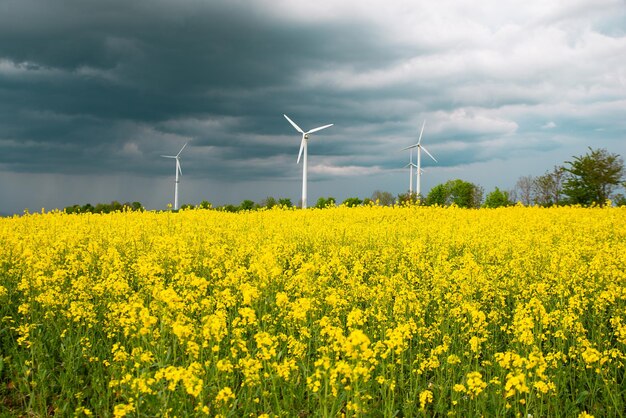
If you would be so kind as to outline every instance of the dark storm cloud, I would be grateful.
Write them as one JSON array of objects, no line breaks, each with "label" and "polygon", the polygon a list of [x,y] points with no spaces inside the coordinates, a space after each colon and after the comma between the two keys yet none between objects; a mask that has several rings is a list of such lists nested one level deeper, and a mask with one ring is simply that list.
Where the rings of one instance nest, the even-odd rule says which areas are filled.
[{"label": "dark storm cloud", "polygon": [[182,164],[186,179],[234,182],[298,180],[302,167],[295,164],[301,137],[282,116],[285,112],[305,130],[332,122],[336,125],[312,137],[309,148],[310,181],[398,172],[409,158],[401,149],[416,142],[422,121],[427,118],[424,143],[437,158],[440,169],[546,154],[570,146],[618,144],[626,129],[622,111],[626,102],[624,13],[618,0],[583,0],[575,5],[548,5],[539,0],[521,1],[508,8],[493,0],[477,6],[455,1],[392,3],[377,0],[303,3],[280,0],[180,1],[6,0],[0,4],[0,170],[8,173],[79,174],[88,182],[91,175],[120,174],[164,179],[172,174],[171,162],[159,155],[174,154],[188,141]]},{"label": "dark storm cloud", "polygon": [[[375,44],[376,33],[365,33],[352,25],[277,25],[243,3],[215,2],[155,2],[151,1],[115,2],[71,1],[57,2],[21,1],[5,3],[0,21],[0,59],[8,70],[0,75],[2,137],[17,142],[42,143],[41,147],[7,144],[0,161],[13,170],[52,172],[83,171],[88,167],[94,172],[123,168],[144,173],[155,165],[148,159],[133,161],[129,167],[118,151],[132,138],[134,124],[145,124],[160,132],[180,137],[179,142],[194,139],[192,147],[209,145],[224,148],[220,155],[223,159],[261,157],[292,152],[293,144],[246,144],[248,135],[273,135],[290,133],[280,114],[290,108],[303,109],[299,122],[306,126],[313,120],[304,111],[316,110],[320,117],[333,114],[332,103],[340,100],[326,97],[327,92],[310,91],[297,85],[298,70],[303,66],[317,66],[329,56],[336,62],[353,62],[362,69],[393,58],[393,52]],[[167,121],[202,119],[217,120],[236,116],[237,122],[222,129],[192,132],[182,123],[168,125]],[[166,146],[142,137],[137,146],[151,157]],[[231,176],[248,176],[255,168],[229,172]]]}]

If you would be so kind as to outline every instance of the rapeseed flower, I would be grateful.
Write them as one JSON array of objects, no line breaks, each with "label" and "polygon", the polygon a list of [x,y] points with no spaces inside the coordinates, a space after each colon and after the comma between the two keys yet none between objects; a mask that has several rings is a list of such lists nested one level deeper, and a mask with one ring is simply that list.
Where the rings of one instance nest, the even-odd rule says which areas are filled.
[{"label": "rapeseed flower", "polygon": [[624,208],[516,207],[485,211],[413,206],[338,208],[319,211],[273,210],[233,214],[217,211],[190,211],[66,215],[58,212],[0,219],[0,375],[9,376],[10,393],[28,398],[33,410],[18,413],[45,415],[52,396],[59,411],[96,416],[116,415],[211,416],[280,416],[293,411],[330,416],[345,414],[383,416],[399,411],[406,416],[454,414],[458,416],[473,415],[478,407],[486,415],[522,415],[535,407],[548,411],[572,410],[571,399],[579,399],[578,409],[597,416],[622,414],[626,401],[621,383],[626,362],[626,221]]}]

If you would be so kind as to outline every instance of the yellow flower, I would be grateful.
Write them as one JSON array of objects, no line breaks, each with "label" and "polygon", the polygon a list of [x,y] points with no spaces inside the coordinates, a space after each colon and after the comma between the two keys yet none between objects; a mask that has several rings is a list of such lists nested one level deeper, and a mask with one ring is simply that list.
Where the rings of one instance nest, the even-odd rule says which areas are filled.
[{"label": "yellow flower", "polygon": [[361,309],[355,308],[348,314],[347,319],[347,326],[350,328],[355,326],[359,326],[363,325],[364,321],[364,317],[363,312]]},{"label": "yellow flower", "polygon": [[589,365],[590,365],[599,361],[600,361],[601,357],[601,353],[597,350],[593,348],[589,347],[587,347],[582,353],[583,360]]},{"label": "yellow flower", "polygon": [[427,405],[427,404],[432,403],[433,399],[433,393],[429,390],[425,390],[420,393],[419,397],[420,405],[420,409],[424,410]]},{"label": "yellow flower", "polygon": [[225,387],[219,391],[215,398],[215,402],[218,404],[226,404],[235,399],[235,396],[230,387]]},{"label": "yellow flower", "polygon": [[453,365],[461,363],[461,360],[458,355],[452,354],[448,356],[446,361],[447,361],[448,364]]},{"label": "yellow flower", "polygon": [[471,372],[466,375],[467,385],[467,392],[470,396],[470,398],[474,398],[478,395],[486,388],[487,384],[482,380],[482,376],[480,372]]},{"label": "yellow flower", "polygon": [[76,416],[84,415],[89,417],[93,415],[92,411],[90,409],[80,406],[82,407],[77,407],[74,414]]},{"label": "yellow flower", "polygon": [[135,408],[132,403],[128,403],[130,404],[119,404],[115,405],[113,413],[115,418],[120,417],[126,417],[124,416],[131,414],[134,410],[135,412]]},{"label": "yellow flower", "polygon": [[[455,415],[468,415],[467,400],[479,399],[486,409],[509,408],[512,416],[523,403],[531,408],[539,403],[556,412],[564,407],[554,382],[567,381],[584,367],[597,372],[608,395],[619,394],[626,338],[624,268],[626,261],[626,208],[536,207],[466,210],[456,207],[394,206],[369,205],[357,208],[344,207],[312,211],[278,209],[234,214],[216,210],[120,212],[103,215],[52,213],[0,218],[0,329],[5,331],[9,354],[0,357],[0,368],[19,371],[11,380],[12,390],[53,390],[41,376],[52,373],[40,353],[57,359],[72,354],[78,375],[64,383],[80,405],[87,401],[73,382],[90,381],[89,371],[107,375],[110,397],[101,401],[113,410],[71,408],[79,416],[158,414],[171,417],[185,413],[237,415],[270,411],[266,398],[288,393],[313,416],[322,405],[342,405],[344,414],[380,416],[383,407],[398,408],[410,389],[428,383],[407,408],[407,414],[426,413],[436,394],[452,392]],[[590,394],[589,404],[598,403],[598,394]],[[234,396],[241,391],[241,404]]]},{"label": "yellow flower", "polygon": [[505,384],[505,395],[507,398],[513,396],[517,393],[521,394],[529,392],[529,388],[526,384],[526,378],[525,374],[521,373],[517,374],[509,373],[507,376],[507,380]]}]

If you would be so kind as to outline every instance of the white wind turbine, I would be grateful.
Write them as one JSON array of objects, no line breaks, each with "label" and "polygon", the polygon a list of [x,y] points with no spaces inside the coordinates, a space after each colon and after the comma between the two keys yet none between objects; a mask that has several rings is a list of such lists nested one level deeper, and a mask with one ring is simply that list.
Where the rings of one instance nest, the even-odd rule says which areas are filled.
[{"label": "white wind turbine", "polygon": [[[421,193],[421,175],[422,171],[421,166],[421,149],[436,162],[437,161],[430,153],[426,148],[421,145],[421,141],[425,125],[425,120],[424,120],[419,137],[418,142],[412,146],[404,148],[404,150],[408,149],[417,148],[417,164],[416,168],[417,172],[417,179],[416,194],[419,196]],[[412,165],[412,158],[410,163]]]},{"label": "white wind turbine", "polygon": [[408,147],[403,149],[404,150],[409,149],[410,151],[410,160],[408,164],[403,167],[407,168],[409,168],[410,177],[409,186],[409,194],[411,194],[412,196],[413,190],[413,167],[417,167],[413,162],[412,155],[413,149],[412,147]]},{"label": "white wind turbine", "polygon": [[185,143],[176,156],[172,156],[166,155],[161,155],[161,157],[168,158],[172,158],[176,160],[175,167],[175,187],[174,206],[174,210],[178,210],[178,194],[179,178],[179,174],[182,175],[182,173],[179,156],[187,145],[187,143]]},{"label": "white wind turbine", "polygon": [[298,164],[302,155],[303,155],[303,172],[302,195],[302,207],[303,209],[307,208],[307,143],[309,138],[309,134],[319,131],[334,125],[330,124],[315,128],[305,132],[294,122],[286,115],[284,113],[284,116],[297,131],[302,134],[302,138],[297,162]]}]

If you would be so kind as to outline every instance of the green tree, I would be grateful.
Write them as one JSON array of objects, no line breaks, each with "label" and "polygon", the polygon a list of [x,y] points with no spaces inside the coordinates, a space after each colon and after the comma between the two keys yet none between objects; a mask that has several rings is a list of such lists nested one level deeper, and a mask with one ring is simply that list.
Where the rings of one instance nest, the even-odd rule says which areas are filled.
[{"label": "green tree", "polygon": [[242,201],[240,205],[239,206],[239,210],[253,210],[255,207],[255,202],[251,200],[245,199],[247,200]]},{"label": "green tree", "polygon": [[426,198],[425,204],[430,206],[437,205],[443,206],[448,204],[448,192],[445,184],[439,184],[431,189]]},{"label": "green tree", "polygon": [[212,208],[212,204],[206,200],[204,200],[199,204],[199,208],[202,209],[210,209]]},{"label": "green tree", "polygon": [[319,197],[315,206],[317,208],[325,208],[331,206],[335,206],[336,201],[334,197],[327,197],[329,198]]},{"label": "green tree", "polygon": [[293,205],[290,198],[279,198],[278,203],[281,207],[284,207],[291,208]]},{"label": "green tree", "polygon": [[270,209],[277,205],[277,202],[275,198],[271,196],[267,196],[262,202],[261,200],[260,206],[265,208]]},{"label": "green tree", "polygon": [[395,199],[392,193],[385,191],[375,190],[372,195],[371,198],[372,201],[377,203],[383,206],[390,206],[394,204],[395,200]]},{"label": "green tree", "polygon": [[111,202],[109,206],[109,212],[122,211],[123,207],[123,205],[119,202],[115,200]]},{"label": "green tree", "polygon": [[357,197],[352,197],[344,200],[342,204],[349,207],[353,207],[361,205],[363,202],[362,200]]},{"label": "green tree", "polygon": [[89,203],[87,203],[81,207],[81,212],[84,213],[94,213],[95,211],[95,210],[94,206]]},{"label": "green tree", "polygon": [[569,165],[563,169],[567,172],[563,189],[563,193],[570,197],[570,202],[574,204],[590,205],[594,203],[603,206],[611,196],[615,188],[619,186],[624,174],[624,163],[622,158],[617,154],[610,153],[605,149],[593,149],[589,146],[589,153],[582,156],[574,156],[572,161],[564,162]]},{"label": "green tree", "polygon": [[397,202],[402,205],[417,204],[420,202],[416,193],[407,191],[406,193],[402,193],[398,194],[397,198]]},{"label": "green tree", "polygon": [[81,206],[77,204],[74,204],[76,205],[66,207],[64,208],[64,212],[68,214],[76,213],[80,213],[81,211]]},{"label": "green tree", "polygon": [[494,208],[507,206],[511,206],[513,203],[509,198],[509,193],[506,191],[501,191],[497,186],[492,192],[488,193],[485,199],[483,206],[489,208]]},{"label": "green tree", "polygon": [[481,206],[483,195],[483,191],[481,187],[469,182],[458,179],[447,182],[451,201],[459,207],[472,208],[477,208]]},{"label": "green tree", "polygon": [[110,207],[108,204],[102,203],[97,203],[93,211],[95,213],[109,213],[110,211]]},{"label": "green tree", "polygon": [[431,205],[437,204],[442,205],[446,205],[455,204],[460,207],[469,208],[477,208],[481,205],[483,197],[483,190],[480,186],[459,179],[455,179],[434,187],[429,193],[426,199],[426,204]]}]

